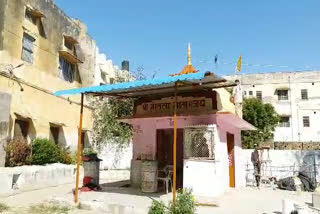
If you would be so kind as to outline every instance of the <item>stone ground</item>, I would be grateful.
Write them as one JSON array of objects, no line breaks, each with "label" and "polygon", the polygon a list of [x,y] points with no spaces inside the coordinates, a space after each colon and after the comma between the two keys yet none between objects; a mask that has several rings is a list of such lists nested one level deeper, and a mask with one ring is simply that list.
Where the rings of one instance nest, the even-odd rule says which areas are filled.
[{"label": "stone ground", "polygon": [[[146,213],[150,205],[152,200],[149,196],[157,200],[162,200],[166,201],[172,198],[171,194],[166,195],[156,194],[147,195],[143,194],[138,190],[128,187],[121,187],[127,182],[116,182],[121,178],[128,176],[128,174],[123,172],[122,176],[115,176],[110,179],[106,179],[111,174],[105,173],[106,176],[102,176],[102,183],[104,183],[102,192],[80,193],[81,209],[74,208],[66,213],[70,214],[99,213]],[[198,207],[198,214],[280,214],[281,212],[283,199],[289,199],[300,202],[302,204],[310,204],[312,199],[311,193],[298,193],[279,190],[250,188],[229,190],[225,195],[216,200],[218,207]],[[38,190],[26,192],[7,197],[0,197],[0,201],[11,207],[10,211],[3,212],[7,214],[40,214],[53,213],[48,210],[36,212],[29,207],[33,205],[39,206],[42,203],[49,200],[55,199],[68,206],[72,203],[73,198],[72,193],[72,188],[74,188],[74,183],[65,185]],[[83,210],[91,206],[96,209],[95,211]],[[63,213],[64,210],[58,210],[54,213]]]}]

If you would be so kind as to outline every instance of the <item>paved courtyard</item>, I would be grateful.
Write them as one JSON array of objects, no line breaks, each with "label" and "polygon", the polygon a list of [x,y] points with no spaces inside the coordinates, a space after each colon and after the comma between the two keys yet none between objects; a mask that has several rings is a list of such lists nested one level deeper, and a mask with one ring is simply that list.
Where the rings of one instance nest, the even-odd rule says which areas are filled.
[{"label": "paved courtyard", "polygon": [[[216,207],[206,207],[204,206],[198,207],[198,214],[204,214],[280,214],[282,209],[282,199],[290,199],[305,204],[310,204],[312,199],[311,193],[304,193],[298,194],[295,192],[291,192],[279,190],[274,190],[267,188],[259,190],[255,188],[243,188],[228,191],[224,196],[214,200],[218,206]],[[70,213],[143,213],[147,213],[149,207],[152,201],[151,197],[157,200],[162,200],[167,201],[172,198],[172,194],[153,194],[149,195],[143,194],[139,190],[128,187],[122,187],[128,182],[124,181],[120,182],[115,179],[112,180],[104,179],[102,183],[104,183],[102,192],[88,192],[79,194],[82,207],[81,210],[75,208],[67,212]],[[11,207],[11,210],[5,213],[30,213],[29,207],[33,205],[39,205],[45,201],[49,201],[53,199],[57,200],[66,204],[72,205],[73,197],[72,192],[73,184],[59,186],[26,192],[7,197],[0,198],[1,202]],[[95,211],[84,210],[90,207],[96,208]]]}]

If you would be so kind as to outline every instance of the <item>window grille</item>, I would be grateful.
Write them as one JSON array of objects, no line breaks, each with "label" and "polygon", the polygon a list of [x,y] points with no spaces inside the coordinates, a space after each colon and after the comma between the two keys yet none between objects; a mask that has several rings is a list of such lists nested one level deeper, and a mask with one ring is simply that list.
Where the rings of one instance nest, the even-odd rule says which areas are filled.
[{"label": "window grille", "polygon": [[309,116],[303,116],[303,126],[306,127],[310,127],[310,120]]},{"label": "window grille", "polygon": [[301,92],[301,99],[304,100],[308,100],[308,93],[307,89],[302,89]]},{"label": "window grille", "polygon": [[185,133],[184,152],[184,158],[187,159],[214,159],[214,135],[212,130],[200,129],[186,129]]},{"label": "window grille", "polygon": [[59,58],[60,70],[61,74],[60,74],[64,80],[69,82],[72,83],[75,79],[76,66],[72,63],[64,58],[60,56]]},{"label": "window grille", "polygon": [[262,100],[262,91],[256,91],[256,95],[257,99]]},{"label": "window grille", "polygon": [[278,96],[278,100],[288,100],[288,90],[278,90],[277,92]]},{"label": "window grille", "polygon": [[35,39],[29,35],[25,33],[23,34],[22,49],[22,54],[21,59],[27,62],[32,64],[33,62],[34,44]]},{"label": "window grille", "polygon": [[290,127],[290,117],[284,116],[282,118],[281,116],[280,124],[279,122],[279,127]]},{"label": "window grille", "polygon": [[249,95],[252,96],[253,95],[253,91],[249,91]]}]

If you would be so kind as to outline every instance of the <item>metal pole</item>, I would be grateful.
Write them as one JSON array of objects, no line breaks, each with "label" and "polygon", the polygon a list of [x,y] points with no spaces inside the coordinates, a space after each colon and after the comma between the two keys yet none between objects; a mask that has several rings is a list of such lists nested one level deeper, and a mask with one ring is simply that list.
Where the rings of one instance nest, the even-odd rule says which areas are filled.
[{"label": "metal pole", "polygon": [[176,156],[177,138],[177,113],[176,115],[177,107],[177,83],[175,83],[175,91],[174,96],[175,96],[174,113],[174,137],[173,154],[173,163],[174,161],[173,170],[173,202],[176,203],[177,192],[176,187]]},{"label": "metal pole", "polygon": [[314,153],[314,175],[315,183],[315,187],[317,187],[317,181],[316,174],[317,176],[316,163],[316,156]]},{"label": "metal pole", "polygon": [[76,180],[75,197],[75,203],[78,203],[79,185],[79,175],[81,159],[81,151],[82,131],[83,113],[83,103],[84,95],[82,92],[81,97],[81,102],[80,117],[79,128],[78,139],[78,143],[77,160],[77,169]]}]

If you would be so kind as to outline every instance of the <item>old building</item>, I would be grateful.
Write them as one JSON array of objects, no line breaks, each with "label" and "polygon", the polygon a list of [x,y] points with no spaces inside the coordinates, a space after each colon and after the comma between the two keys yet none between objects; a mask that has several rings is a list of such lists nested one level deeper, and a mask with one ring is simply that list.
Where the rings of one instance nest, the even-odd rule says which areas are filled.
[{"label": "old building", "polygon": [[320,142],[320,98],[319,94],[320,88],[320,71],[308,71],[306,72],[285,72],[269,73],[247,74],[232,76],[227,76],[224,78],[231,80],[239,79],[243,87],[244,97],[256,97],[266,103],[271,103],[281,117],[281,122],[274,132],[274,141],[279,142]]},{"label": "old building", "polygon": [[[87,34],[87,28],[81,21],[70,18],[50,0],[0,0],[0,140],[3,145],[8,137],[23,137],[30,141],[36,137],[43,137],[52,139],[55,143],[73,148],[77,145],[79,116],[79,97],[57,97],[52,94],[58,90],[76,88],[93,85],[96,81],[95,72],[97,43]],[[83,135],[85,140],[89,139],[88,134],[92,127],[92,109],[87,104],[84,109],[84,130]],[[4,164],[3,146],[0,145],[0,167]]]}]

